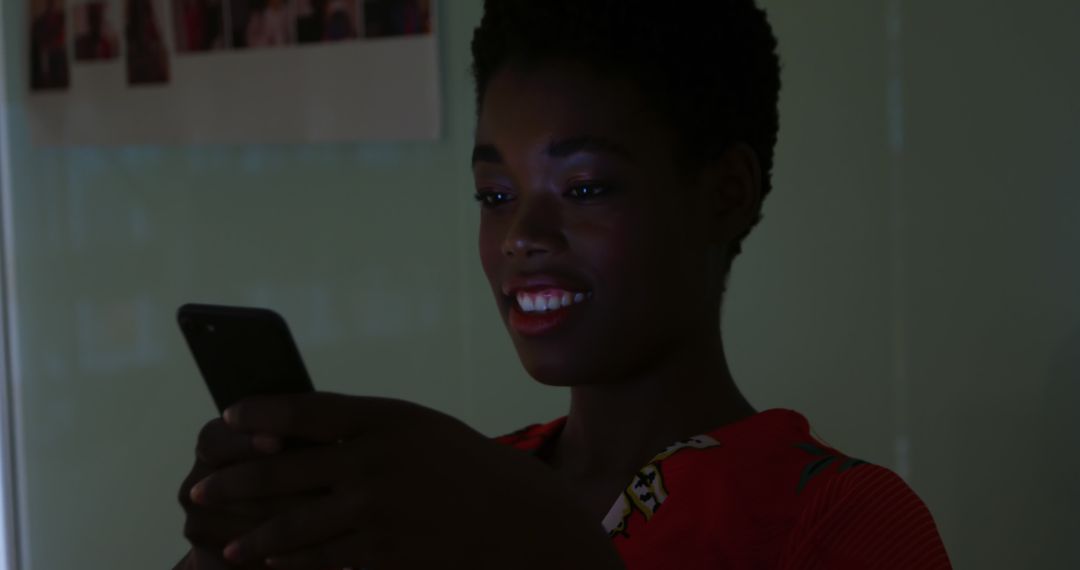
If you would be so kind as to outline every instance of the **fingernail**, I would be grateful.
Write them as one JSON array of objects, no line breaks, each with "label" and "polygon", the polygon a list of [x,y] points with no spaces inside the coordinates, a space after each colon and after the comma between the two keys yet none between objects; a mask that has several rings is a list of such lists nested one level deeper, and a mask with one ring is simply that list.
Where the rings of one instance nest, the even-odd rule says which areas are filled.
[{"label": "fingernail", "polygon": [[223,414],[223,418],[227,424],[235,424],[237,420],[237,412],[234,405],[231,407],[227,408]]},{"label": "fingernail", "polygon": [[196,484],[190,491],[190,497],[192,501],[198,504],[205,504],[206,486],[206,480],[204,479]]},{"label": "fingernail", "polygon": [[239,560],[240,549],[238,544],[235,540],[226,546],[224,550],[223,555],[226,559],[234,562]]},{"label": "fingernail", "polygon": [[279,439],[273,436],[260,434],[252,437],[252,446],[257,450],[264,453],[271,454],[280,451],[281,447]]}]

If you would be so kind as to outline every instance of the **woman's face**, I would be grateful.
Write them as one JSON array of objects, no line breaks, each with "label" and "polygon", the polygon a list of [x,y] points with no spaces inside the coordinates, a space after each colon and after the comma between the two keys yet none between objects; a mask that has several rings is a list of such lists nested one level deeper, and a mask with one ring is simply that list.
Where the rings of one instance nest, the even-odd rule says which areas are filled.
[{"label": "woman's face", "polygon": [[599,76],[586,67],[569,64],[549,64],[534,68],[506,67],[489,82],[479,118],[473,162],[475,185],[482,204],[479,244],[482,265],[522,363],[533,377],[548,385],[608,384],[645,370],[690,339],[716,333],[718,289],[709,285],[713,217],[705,191],[695,175],[676,166],[676,132],[648,105],[629,80]]}]

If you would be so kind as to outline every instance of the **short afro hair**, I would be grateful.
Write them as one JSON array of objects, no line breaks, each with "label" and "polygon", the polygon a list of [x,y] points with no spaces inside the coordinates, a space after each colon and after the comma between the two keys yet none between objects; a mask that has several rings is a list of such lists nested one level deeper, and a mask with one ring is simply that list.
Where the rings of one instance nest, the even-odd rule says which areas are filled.
[{"label": "short afro hair", "polygon": [[[771,172],[779,124],[780,65],[775,37],[764,11],[752,0],[687,0],[667,2],[636,0],[485,0],[483,17],[471,40],[478,112],[482,108],[485,90],[493,76],[507,63],[532,65],[554,60],[570,60],[584,63],[602,73],[614,73],[633,79],[669,119],[681,137],[679,155],[697,165],[740,142],[753,149],[761,166],[763,196],[771,190]],[[732,257],[740,252],[741,237],[733,246]]]}]

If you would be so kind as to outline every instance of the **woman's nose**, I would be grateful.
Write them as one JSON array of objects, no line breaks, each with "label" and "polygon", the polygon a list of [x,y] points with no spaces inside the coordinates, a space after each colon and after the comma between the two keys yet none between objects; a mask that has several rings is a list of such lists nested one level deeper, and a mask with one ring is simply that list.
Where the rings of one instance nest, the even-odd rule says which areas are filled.
[{"label": "woman's nose", "polygon": [[522,200],[515,213],[515,217],[503,243],[503,253],[509,257],[528,258],[557,252],[565,247],[565,239],[563,234],[561,216],[556,205],[545,199]]}]

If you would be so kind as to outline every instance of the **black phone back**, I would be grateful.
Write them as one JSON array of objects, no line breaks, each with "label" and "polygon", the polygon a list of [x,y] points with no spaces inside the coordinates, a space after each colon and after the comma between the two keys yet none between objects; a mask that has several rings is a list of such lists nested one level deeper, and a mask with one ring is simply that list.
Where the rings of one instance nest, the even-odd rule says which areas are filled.
[{"label": "black phone back", "polygon": [[215,403],[220,412],[240,400],[257,395],[272,395],[311,392],[313,387],[296,344],[284,319],[272,310],[257,308],[194,304],[187,304],[179,308],[177,315],[179,325]]}]

